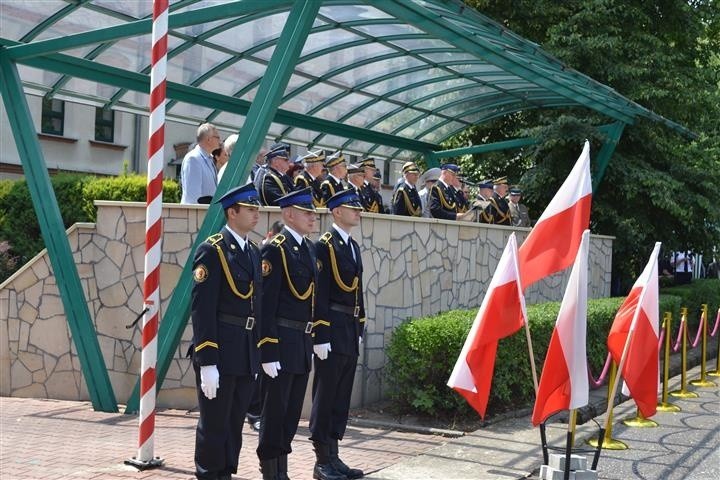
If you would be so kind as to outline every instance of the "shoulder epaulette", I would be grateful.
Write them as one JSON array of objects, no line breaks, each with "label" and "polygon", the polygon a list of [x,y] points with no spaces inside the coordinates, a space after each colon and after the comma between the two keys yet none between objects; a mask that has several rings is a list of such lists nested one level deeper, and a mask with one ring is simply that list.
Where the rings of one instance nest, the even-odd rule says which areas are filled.
[{"label": "shoulder epaulette", "polygon": [[278,234],[271,240],[271,244],[274,246],[280,246],[286,239],[286,237],[282,234]]},{"label": "shoulder epaulette", "polygon": [[249,240],[250,244],[254,246],[255,248],[259,248],[257,243],[255,241],[251,240]]},{"label": "shoulder epaulette", "polygon": [[332,236],[331,232],[327,232],[320,237],[320,241],[325,244],[328,244]]},{"label": "shoulder epaulette", "polygon": [[206,243],[207,242],[214,246],[215,245],[222,240],[223,240],[223,236],[222,233],[217,233],[213,235],[212,235],[206,239]]}]

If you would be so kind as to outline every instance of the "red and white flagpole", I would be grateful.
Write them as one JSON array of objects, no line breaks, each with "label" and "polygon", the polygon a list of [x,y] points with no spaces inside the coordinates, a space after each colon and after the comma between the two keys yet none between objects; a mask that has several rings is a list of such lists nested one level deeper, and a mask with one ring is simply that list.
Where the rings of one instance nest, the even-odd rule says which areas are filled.
[{"label": "red and white flagpole", "polygon": [[133,464],[140,469],[150,468],[162,465],[163,460],[154,456],[154,441],[156,385],[157,338],[160,305],[159,280],[162,249],[161,239],[162,235],[162,190],[164,158],[167,46],[168,24],[168,0],[153,0],[153,9],[150,105],[147,178],[146,235],[146,249],[144,261],[144,311],[142,329],[142,344],[139,419],[139,432],[138,453]]}]

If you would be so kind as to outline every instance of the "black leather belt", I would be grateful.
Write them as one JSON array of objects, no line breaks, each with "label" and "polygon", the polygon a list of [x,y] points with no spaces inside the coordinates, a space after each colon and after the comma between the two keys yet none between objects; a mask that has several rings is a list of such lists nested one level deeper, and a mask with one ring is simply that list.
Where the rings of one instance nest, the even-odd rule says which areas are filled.
[{"label": "black leather belt", "polygon": [[360,306],[351,306],[343,305],[331,302],[329,305],[329,309],[334,311],[351,315],[355,317],[359,317],[360,310]]},{"label": "black leather belt", "polygon": [[313,323],[310,321],[305,323],[305,322],[298,321],[282,317],[276,317],[278,327],[281,326],[304,332],[304,333],[309,334],[312,332]]},{"label": "black leather belt", "polygon": [[237,316],[224,313],[219,313],[217,318],[220,322],[232,325],[239,326],[243,326],[247,330],[253,330],[255,323],[255,317],[252,316],[244,317]]}]

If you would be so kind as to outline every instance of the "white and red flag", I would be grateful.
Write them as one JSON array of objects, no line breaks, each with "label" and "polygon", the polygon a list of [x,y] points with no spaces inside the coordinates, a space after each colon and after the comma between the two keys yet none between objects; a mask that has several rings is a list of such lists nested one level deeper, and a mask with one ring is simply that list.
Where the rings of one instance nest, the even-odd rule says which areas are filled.
[{"label": "white and red flag", "polygon": [[523,291],[532,284],[541,279],[566,268],[574,262],[580,243],[582,234],[589,226],[592,191],[590,164],[589,142],[586,141],[581,154],[570,173],[533,228],[519,249],[518,256]]},{"label": "white and red flag", "polygon": [[569,410],[581,407],[588,403],[589,389],[587,370],[586,345],[587,301],[589,230],[585,230],[581,237],[581,241],[569,279],[551,338],[540,380],[532,417],[533,426],[543,422],[551,415],[562,410]]},{"label": "white and red flag", "polygon": [[658,270],[657,259],[661,244],[657,242],[646,267],[635,283],[616,315],[607,340],[608,349],[614,360],[620,367],[620,373],[641,414],[646,418],[656,414],[659,378],[659,354],[658,350],[659,310]]},{"label": "white and red flag", "polygon": [[498,341],[516,332],[523,326],[526,316],[524,297],[520,288],[517,259],[517,244],[515,234],[512,233],[500,259],[490,284],[447,385],[454,389],[465,398],[472,407],[484,418],[491,386]]}]

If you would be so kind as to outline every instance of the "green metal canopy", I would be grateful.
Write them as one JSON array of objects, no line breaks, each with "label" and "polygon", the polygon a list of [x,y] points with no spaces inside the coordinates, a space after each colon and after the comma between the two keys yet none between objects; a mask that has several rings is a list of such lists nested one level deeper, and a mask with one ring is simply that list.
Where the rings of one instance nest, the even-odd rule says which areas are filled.
[{"label": "green metal canopy", "polygon": [[[619,93],[571,69],[538,47],[458,1],[329,0],[322,2],[269,129],[267,136],[313,148],[342,148],[350,153],[406,158],[438,148],[438,144],[466,128],[513,112],[530,109],[576,106],[590,109],[629,125],[639,116],[659,121],[685,134],[684,128],[623,97]],[[19,71],[26,91],[125,110],[146,112],[150,61],[151,1],[126,2],[111,0],[12,0],[2,5],[2,40],[10,59],[22,65]],[[245,124],[248,106],[253,101],[293,4],[291,0],[219,1],[171,0],[168,77],[175,88],[169,88],[168,118],[194,122],[208,120],[233,131]],[[207,102],[208,91],[218,100]]]},{"label": "green metal canopy", "polygon": [[[693,133],[567,66],[541,49],[456,0],[170,0],[168,53],[167,119],[195,123],[206,121],[240,133],[227,170],[218,187],[218,195],[241,182],[262,142],[268,137],[312,148],[343,149],[348,153],[404,160],[422,154],[432,161],[446,156],[529,145],[534,139],[521,139],[442,152],[439,144],[468,127],[523,110],[577,106],[607,117],[607,140],[595,159],[598,182],[625,126],[646,117],[689,137]],[[4,0],[0,2],[0,90],[20,156],[93,404],[97,410],[118,410],[97,340],[25,97],[34,94],[147,115],[149,86],[152,0]],[[160,325],[157,378],[160,387],[187,320],[191,287],[191,265],[186,264]],[[196,239],[196,244],[221,227],[222,213],[218,205],[211,205]],[[137,408],[137,390],[128,403],[128,412]]]}]

